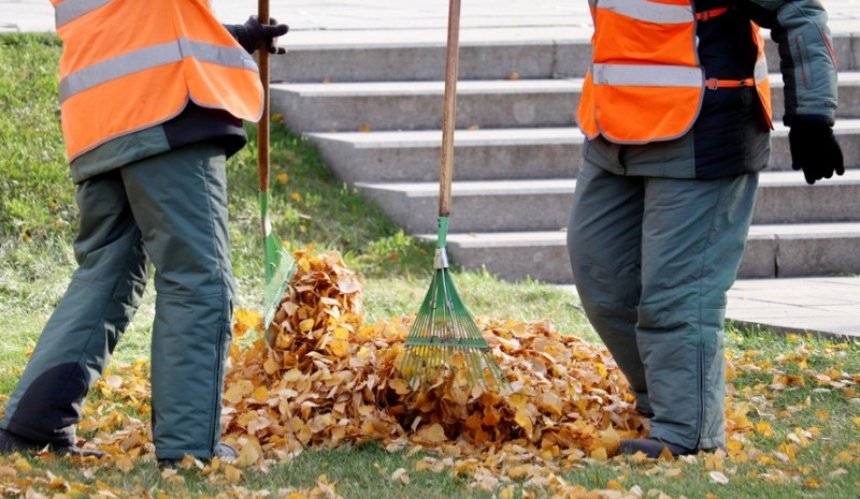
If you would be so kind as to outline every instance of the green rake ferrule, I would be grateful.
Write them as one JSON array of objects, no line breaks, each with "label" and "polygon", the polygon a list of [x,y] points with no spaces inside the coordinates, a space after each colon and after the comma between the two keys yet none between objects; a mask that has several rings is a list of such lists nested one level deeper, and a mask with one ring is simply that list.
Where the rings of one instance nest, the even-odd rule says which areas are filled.
[{"label": "green rake ferrule", "polygon": [[[269,197],[267,191],[259,191],[259,200],[261,219],[263,222],[265,224],[268,219],[268,209]],[[264,225],[263,232],[264,237],[268,235],[267,229]]]},{"label": "green rake ferrule", "polygon": [[449,268],[449,264],[446,250],[443,246],[442,248],[437,248],[435,253],[434,260],[434,267],[437,271],[440,270],[444,270]]}]

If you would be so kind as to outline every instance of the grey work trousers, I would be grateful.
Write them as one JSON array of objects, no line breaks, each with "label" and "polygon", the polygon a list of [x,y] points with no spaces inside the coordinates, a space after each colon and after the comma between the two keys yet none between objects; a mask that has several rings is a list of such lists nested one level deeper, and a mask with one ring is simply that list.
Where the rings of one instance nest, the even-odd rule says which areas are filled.
[{"label": "grey work trousers", "polygon": [[733,284],[744,250],[754,205],[758,173],[714,180],[700,180],[615,175],[586,161],[578,177],[568,234],[568,247],[577,289],[589,319],[629,381],[640,412],[651,417],[649,435],[691,449],[709,449],[725,446],[724,323],[727,291]]},{"label": "grey work trousers", "polygon": [[138,308],[146,283],[149,260],[155,270],[156,303],[151,346],[152,368],[152,426],[157,458],[177,459],[187,454],[208,460],[220,437],[220,410],[225,358],[229,340],[234,286],[229,256],[225,156],[223,148],[202,142],[142,160],[83,181],[77,187],[76,197],[80,213],[80,229],[74,245],[78,266],[68,288],[45,327],[30,360],[8,402],[0,427],[39,442],[69,445],[75,442],[75,429],[88,391],[102,374],[120,338]]}]

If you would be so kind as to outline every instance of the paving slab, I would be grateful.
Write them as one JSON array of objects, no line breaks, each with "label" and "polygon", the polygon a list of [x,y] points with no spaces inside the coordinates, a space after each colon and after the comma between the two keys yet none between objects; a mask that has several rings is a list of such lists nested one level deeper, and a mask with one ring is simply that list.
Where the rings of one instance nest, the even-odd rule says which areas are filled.
[{"label": "paving slab", "polygon": [[[860,341],[860,276],[847,277],[737,280],[728,295],[727,320],[739,325],[764,326],[771,330],[788,334],[816,334],[854,341]],[[572,294],[576,294],[575,285],[559,286]]]},{"label": "paving slab", "polygon": [[805,332],[830,334],[860,340],[860,276],[849,277],[743,280],[737,281],[729,293],[727,317],[734,322],[744,324],[760,324],[779,331],[801,333]]}]

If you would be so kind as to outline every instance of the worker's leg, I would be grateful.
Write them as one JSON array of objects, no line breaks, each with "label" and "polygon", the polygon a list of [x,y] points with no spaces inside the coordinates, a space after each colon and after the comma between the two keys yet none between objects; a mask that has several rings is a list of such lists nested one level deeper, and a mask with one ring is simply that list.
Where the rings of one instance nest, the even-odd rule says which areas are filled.
[{"label": "worker's leg", "polygon": [[206,143],[189,146],[130,165],[122,171],[134,215],[143,234],[144,244],[155,268],[156,306],[152,345],[152,422],[156,454],[159,459],[180,459],[186,454],[205,459],[210,458],[220,436],[220,409],[224,362],[229,341],[233,286],[228,243],[225,156],[223,148]]},{"label": "worker's leg", "polygon": [[642,361],[645,367],[649,398],[654,416],[651,420],[650,435],[688,449],[708,449],[725,446],[724,413],[724,369],[723,330],[727,291],[733,283],[742,257],[753,210],[757,181],[757,173],[716,180],[692,180],[651,178],[646,182],[642,250],[642,291],[636,335]]},{"label": "worker's leg", "polygon": [[614,175],[586,161],[578,175],[572,213],[567,234],[569,251],[577,290],[589,320],[626,376],[636,397],[638,410],[647,416],[651,413],[645,374],[640,360],[635,329],[640,292],[640,251],[644,190],[642,178]]},{"label": "worker's leg", "polygon": [[75,440],[75,424],[80,420],[82,407],[88,391],[102,373],[116,345],[139,305],[146,281],[146,258],[143,251],[140,233],[131,214],[122,180],[118,172],[110,172],[85,181],[78,185],[76,195],[80,216],[80,228],[74,246],[78,265],[67,290],[44,328],[29,362],[9,400],[1,427],[33,441],[64,446],[74,445]]}]

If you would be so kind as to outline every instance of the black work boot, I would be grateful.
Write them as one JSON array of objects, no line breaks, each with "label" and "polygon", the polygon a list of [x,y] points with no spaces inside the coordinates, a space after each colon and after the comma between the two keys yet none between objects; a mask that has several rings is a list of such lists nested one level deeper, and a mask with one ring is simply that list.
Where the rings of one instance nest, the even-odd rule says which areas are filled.
[{"label": "black work boot", "polygon": [[650,458],[658,458],[663,452],[667,448],[673,457],[684,455],[694,454],[698,451],[694,449],[689,449],[685,447],[660,440],[656,438],[646,438],[644,439],[632,439],[622,440],[619,447],[619,454],[633,455],[640,451]]},{"label": "black work boot", "polygon": [[61,456],[95,457],[100,458],[106,454],[96,450],[83,449],[79,447],[44,443],[37,442],[13,433],[6,430],[0,429],[0,454],[11,454],[17,452],[21,453],[28,452],[35,452],[46,450],[54,454]]},{"label": "black work boot", "polygon": [[[212,458],[219,458],[220,461],[230,464],[235,462],[238,457],[238,452],[230,445],[223,443],[218,443],[214,449]],[[180,459],[161,458],[163,459],[158,459],[158,466],[165,468],[175,468],[177,464],[182,460]],[[208,462],[210,460],[203,460],[204,462]]]}]

